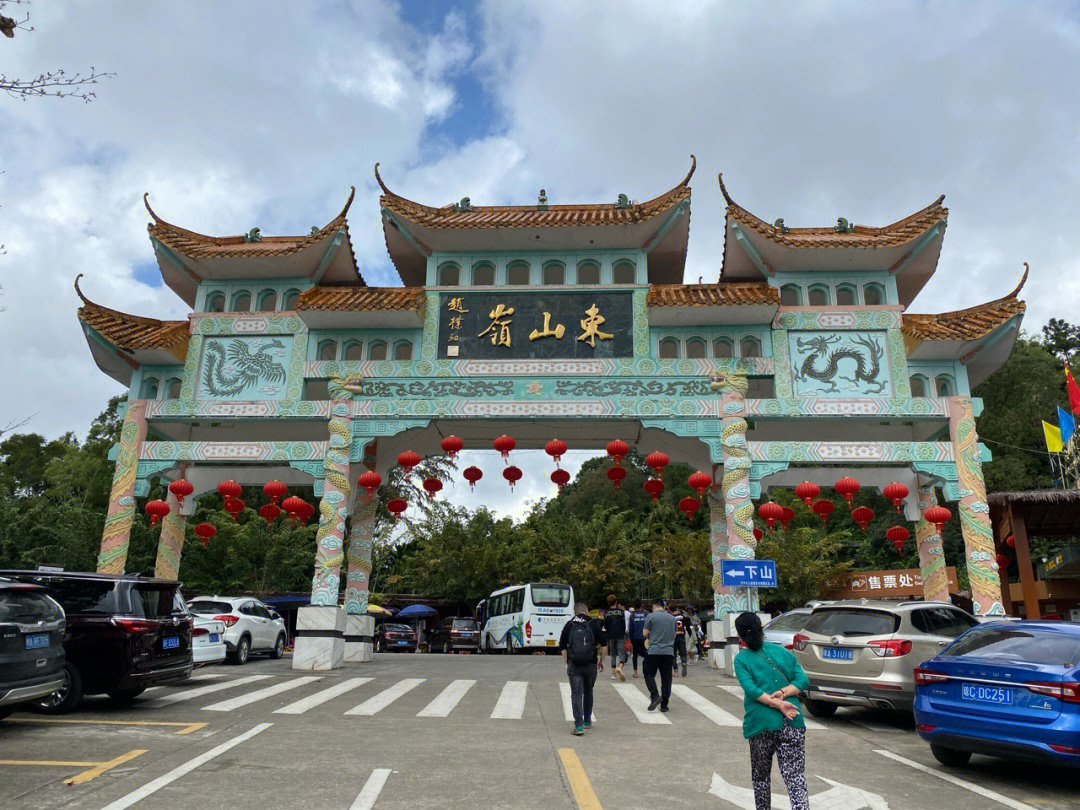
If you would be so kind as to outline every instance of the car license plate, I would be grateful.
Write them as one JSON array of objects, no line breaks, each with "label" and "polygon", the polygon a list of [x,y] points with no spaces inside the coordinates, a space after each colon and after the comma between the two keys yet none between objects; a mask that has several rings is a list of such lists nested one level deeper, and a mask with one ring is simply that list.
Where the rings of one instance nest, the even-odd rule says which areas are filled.
[{"label": "car license plate", "polygon": [[40,633],[38,634],[32,634],[25,636],[25,649],[36,649],[45,648],[50,645],[50,638],[48,633]]},{"label": "car license plate", "polygon": [[854,650],[849,648],[826,647],[822,649],[822,659],[853,661]]},{"label": "car license plate", "polygon": [[215,633],[209,634],[209,642],[214,645],[220,641],[220,635]]},{"label": "car license plate", "polygon": [[406,640],[400,640],[395,642],[396,644],[401,645],[408,645],[410,641]]},{"label": "car license plate", "polygon": [[1010,688],[977,684],[963,683],[961,697],[965,700],[1003,705],[1011,705],[1013,701],[1013,692]]},{"label": "car license plate", "polygon": [[557,642],[553,639],[547,639],[546,641],[546,645],[550,647],[555,646]]},{"label": "car license plate", "polygon": [[172,649],[179,648],[180,644],[179,637],[174,636],[172,637],[162,637],[162,645],[163,649]]}]

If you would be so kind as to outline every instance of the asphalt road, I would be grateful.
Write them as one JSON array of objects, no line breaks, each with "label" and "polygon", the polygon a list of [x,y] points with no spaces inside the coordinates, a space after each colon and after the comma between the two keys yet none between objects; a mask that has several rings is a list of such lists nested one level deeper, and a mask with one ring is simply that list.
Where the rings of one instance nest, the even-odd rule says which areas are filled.
[{"label": "asphalt road", "polygon": [[[303,810],[375,810],[457,808],[568,810],[644,808],[752,809],[747,746],[741,735],[742,702],[735,683],[696,663],[677,684],[668,715],[645,713],[642,680],[615,685],[604,672],[597,681],[595,726],[583,738],[571,737],[563,695],[565,672],[556,656],[521,657],[381,655],[373,662],[327,673],[294,673],[289,659],[202,669],[188,685],[150,690],[128,707],[116,707],[106,698],[91,698],[80,710],[53,723],[39,715],[17,714],[0,724],[0,807],[84,810],[178,810],[296,808]],[[807,731],[807,773],[814,810],[924,810],[931,807],[952,810],[1075,810],[1080,804],[1078,773],[979,757],[964,769],[942,769],[910,726],[880,713],[843,710]],[[774,768],[775,807],[787,807],[784,786]]]}]

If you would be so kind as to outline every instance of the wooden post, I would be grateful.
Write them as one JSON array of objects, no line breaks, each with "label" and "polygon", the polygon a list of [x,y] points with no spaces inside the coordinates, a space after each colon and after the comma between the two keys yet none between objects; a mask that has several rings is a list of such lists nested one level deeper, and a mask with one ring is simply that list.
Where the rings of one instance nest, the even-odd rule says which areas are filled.
[{"label": "wooden post", "polygon": [[1027,619],[1041,619],[1041,614],[1033,569],[1031,561],[1029,541],[1024,518],[1022,510],[1010,502],[1009,509],[1020,577]]}]

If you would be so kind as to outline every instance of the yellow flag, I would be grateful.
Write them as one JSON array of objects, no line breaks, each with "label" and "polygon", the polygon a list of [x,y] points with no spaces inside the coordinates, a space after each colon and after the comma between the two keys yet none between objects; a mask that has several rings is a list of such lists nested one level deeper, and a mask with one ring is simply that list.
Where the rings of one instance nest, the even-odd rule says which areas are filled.
[{"label": "yellow flag", "polygon": [[1064,447],[1061,436],[1060,429],[1056,426],[1043,421],[1042,423],[1043,427],[1046,445],[1049,452],[1054,453],[1059,453],[1063,451]]}]

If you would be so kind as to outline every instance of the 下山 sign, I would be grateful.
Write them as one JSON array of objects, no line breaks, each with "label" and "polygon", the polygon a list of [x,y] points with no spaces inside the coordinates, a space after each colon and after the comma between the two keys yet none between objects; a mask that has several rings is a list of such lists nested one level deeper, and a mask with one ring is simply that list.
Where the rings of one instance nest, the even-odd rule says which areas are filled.
[{"label": "\u4e0b\u5c71 sign", "polygon": [[748,560],[721,560],[721,568],[722,586],[727,587],[777,587],[777,573],[775,561],[770,560],[750,559]]}]

